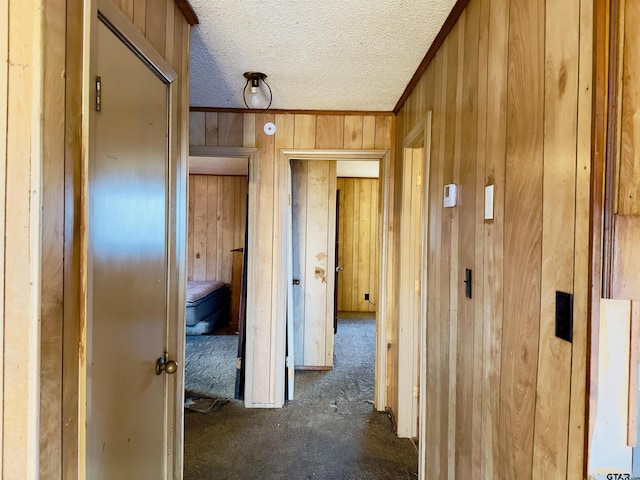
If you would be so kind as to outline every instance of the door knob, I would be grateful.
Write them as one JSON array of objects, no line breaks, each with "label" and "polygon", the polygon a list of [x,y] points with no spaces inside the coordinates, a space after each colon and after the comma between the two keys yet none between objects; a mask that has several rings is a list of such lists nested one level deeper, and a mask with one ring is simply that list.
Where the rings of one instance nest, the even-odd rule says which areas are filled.
[{"label": "door knob", "polygon": [[292,285],[298,285],[300,284],[300,280],[298,279],[293,279],[292,283],[294,284]]},{"label": "door knob", "polygon": [[168,354],[169,353],[165,352],[164,357],[158,358],[156,365],[156,375],[161,375],[163,371],[168,374],[173,374],[177,372],[178,364],[174,361],[168,359]]},{"label": "door knob", "polygon": [[337,267],[336,268],[336,272],[340,272],[344,270],[344,267],[340,266],[339,266]]}]

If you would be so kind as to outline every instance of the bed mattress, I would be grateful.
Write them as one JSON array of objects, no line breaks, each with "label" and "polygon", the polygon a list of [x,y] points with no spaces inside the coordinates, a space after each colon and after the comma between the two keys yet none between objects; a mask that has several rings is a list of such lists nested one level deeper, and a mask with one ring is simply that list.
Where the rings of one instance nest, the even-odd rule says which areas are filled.
[{"label": "bed mattress", "polygon": [[186,298],[186,326],[194,326],[207,318],[215,315],[224,318],[223,312],[228,310],[230,295],[229,287],[222,282],[218,281],[187,281]]}]

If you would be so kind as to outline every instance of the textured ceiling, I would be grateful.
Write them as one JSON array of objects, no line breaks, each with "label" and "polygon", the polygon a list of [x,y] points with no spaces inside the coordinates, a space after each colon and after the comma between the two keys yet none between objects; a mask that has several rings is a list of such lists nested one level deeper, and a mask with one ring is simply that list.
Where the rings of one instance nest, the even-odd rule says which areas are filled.
[{"label": "textured ceiling", "polygon": [[190,0],[201,23],[192,29],[191,50],[191,107],[246,108],[241,95],[245,80],[242,75],[244,71],[259,71],[268,75],[267,81],[273,90],[273,108],[292,110],[350,110],[391,111],[396,104],[452,8],[456,0]]}]

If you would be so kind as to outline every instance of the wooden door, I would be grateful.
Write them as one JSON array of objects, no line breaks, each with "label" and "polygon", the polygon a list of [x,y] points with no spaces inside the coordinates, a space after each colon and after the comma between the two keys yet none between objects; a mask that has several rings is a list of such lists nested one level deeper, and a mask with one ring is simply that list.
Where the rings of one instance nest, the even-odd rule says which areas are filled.
[{"label": "wooden door", "polygon": [[167,414],[167,378],[165,374],[156,375],[156,362],[164,356],[167,324],[168,169],[168,85],[109,29],[98,21],[95,56],[97,72],[101,79],[101,108],[95,115],[93,134],[94,146],[89,165],[88,266],[88,323],[86,477],[92,479],[166,479],[168,430],[171,423]]},{"label": "wooden door", "polygon": [[323,160],[303,161],[293,160],[291,164],[292,182],[292,272],[294,283],[293,294],[295,360],[296,368],[308,368],[329,369],[333,367],[333,331],[335,266],[336,162]]}]

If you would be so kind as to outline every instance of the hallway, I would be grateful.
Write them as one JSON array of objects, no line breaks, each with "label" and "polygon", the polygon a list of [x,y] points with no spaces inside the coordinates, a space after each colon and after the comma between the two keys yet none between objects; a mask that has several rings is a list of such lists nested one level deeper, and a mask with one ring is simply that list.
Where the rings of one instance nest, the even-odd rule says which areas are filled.
[{"label": "hallway", "polygon": [[185,467],[184,476],[185,480],[208,479],[343,479],[356,480],[417,479],[417,452],[409,440],[396,438],[388,416],[373,409],[374,382],[375,320],[368,314],[343,314],[340,318],[335,341],[335,369],[327,372],[309,371],[296,371],[296,399],[280,410],[244,409],[241,402],[232,401],[207,414],[185,411]]}]

